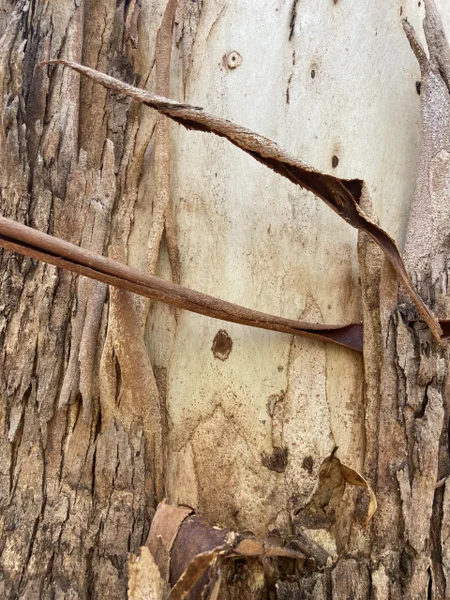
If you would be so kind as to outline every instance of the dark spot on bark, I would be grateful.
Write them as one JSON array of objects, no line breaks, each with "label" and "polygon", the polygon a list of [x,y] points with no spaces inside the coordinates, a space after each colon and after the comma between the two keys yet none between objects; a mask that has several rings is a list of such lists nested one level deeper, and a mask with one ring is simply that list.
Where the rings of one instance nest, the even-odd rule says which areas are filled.
[{"label": "dark spot on bark", "polygon": [[421,7],[421,3],[419,0],[418,5],[418,7]]},{"label": "dark spot on bark", "polygon": [[227,582],[234,584],[244,581],[248,578],[249,574],[249,568],[246,559],[234,559],[231,570],[227,574]]},{"label": "dark spot on bark", "polygon": [[[95,424],[95,427],[94,440],[97,440],[98,436],[101,434],[102,428],[102,418],[101,411],[98,411],[98,415],[97,420]],[[95,479],[95,469],[93,469],[93,475]]]},{"label": "dark spot on bark", "polygon": [[308,456],[304,458],[302,462],[302,468],[308,472],[310,474],[311,474],[313,469],[314,463],[313,458],[310,456]]},{"label": "dark spot on bark", "polygon": [[167,368],[156,365],[153,367],[156,383],[160,397],[165,406],[167,391]]},{"label": "dark spot on bark", "polygon": [[421,83],[420,81],[416,81],[416,85],[415,83],[417,94],[420,95],[421,93]]},{"label": "dark spot on bark", "polygon": [[228,68],[233,70],[241,65],[243,60],[241,55],[236,51],[232,51],[226,54],[225,54],[223,58],[223,62],[224,66]]},{"label": "dark spot on bark", "polygon": [[220,360],[224,361],[228,358],[233,346],[233,342],[231,338],[228,333],[224,330],[219,330],[214,338],[211,350],[216,358]]},{"label": "dark spot on bark", "polygon": [[332,167],[335,168],[338,166],[339,162],[339,158],[335,155],[333,155],[332,160]]},{"label": "dark spot on bark", "polygon": [[339,0],[333,0],[334,4],[337,4]]},{"label": "dark spot on bark", "polygon": [[400,560],[400,573],[402,578],[406,580],[410,579],[412,574],[412,558],[408,551],[404,550],[401,555]]},{"label": "dark spot on bark", "polygon": [[315,70],[313,69],[312,68],[310,75],[311,73],[311,78],[314,79],[316,74]]},{"label": "dark spot on bark", "polygon": [[115,369],[116,381],[116,399],[118,399],[120,395],[122,382],[122,377],[120,364],[118,359],[115,355],[114,365]]},{"label": "dark spot on bark", "polygon": [[400,17],[403,13],[403,7],[400,7]]},{"label": "dark spot on bark", "polygon": [[274,447],[272,454],[268,454],[263,452],[261,456],[261,460],[262,464],[270,470],[275,471],[281,473],[285,471],[287,465],[288,459],[288,449],[284,448]]},{"label": "dark spot on bark", "polygon": [[290,87],[293,75],[293,73],[292,72],[288,80],[286,92],[286,101],[288,105],[290,101]]},{"label": "dark spot on bark", "polygon": [[363,527],[366,520],[369,506],[369,497],[366,490],[359,489],[357,493],[355,505],[355,509],[353,515],[356,523]]},{"label": "dark spot on bark", "polygon": [[289,502],[292,507],[297,507],[300,502],[300,498],[298,494],[294,493],[295,494],[291,494],[289,498]]}]

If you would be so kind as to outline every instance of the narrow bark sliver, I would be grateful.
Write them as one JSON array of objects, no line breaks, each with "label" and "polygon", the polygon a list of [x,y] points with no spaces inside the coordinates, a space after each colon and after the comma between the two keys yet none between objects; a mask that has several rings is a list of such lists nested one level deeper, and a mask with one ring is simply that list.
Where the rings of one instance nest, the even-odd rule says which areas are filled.
[{"label": "narrow bark sliver", "polygon": [[[221,320],[331,343],[360,352],[363,350],[363,325],[359,323],[352,323],[341,326],[337,325],[323,325],[303,322],[269,314],[241,306],[182,286],[151,275],[65,241],[4,217],[0,217],[0,247],[56,266],[61,268],[172,306]],[[444,338],[450,337],[450,321],[444,320],[439,322]]]},{"label": "narrow bark sliver", "polygon": [[0,247],[52,264],[59,267],[166,304],[217,319],[269,330],[331,342],[362,352],[363,331],[360,323],[341,326],[333,325],[318,325],[275,316],[240,306],[164,280],[82,248],[68,242],[35,230],[15,221],[0,217]]}]

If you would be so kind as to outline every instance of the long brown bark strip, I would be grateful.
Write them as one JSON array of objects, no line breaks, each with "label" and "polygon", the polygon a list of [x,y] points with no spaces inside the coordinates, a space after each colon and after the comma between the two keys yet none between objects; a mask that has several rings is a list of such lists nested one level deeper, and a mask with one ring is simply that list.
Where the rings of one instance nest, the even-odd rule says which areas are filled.
[{"label": "long brown bark strip", "polygon": [[269,330],[326,341],[350,348],[362,352],[362,324],[356,324],[341,326],[326,326],[301,322],[268,314],[250,309],[204,294],[144,273],[138,270],[26,226],[15,221],[0,217],[0,246],[18,253],[35,258],[62,268],[173,306],[214,318]]},{"label": "long brown bark strip", "polygon": [[341,179],[319,172],[288,153],[271,140],[222,118],[207,113],[200,108],[184,104],[162,97],[132,86],[100,72],[72,61],[54,60],[42,64],[61,64],[72,68],[102,85],[117,92],[127,95],[155,109],[188,128],[213,133],[226,139],[252,156],[257,160],[294,183],[312,192],[321,199],[341,217],[354,227],[369,234],[386,254],[400,279],[408,291],[415,305],[437,340],[440,344],[442,331],[436,318],[413,287],[405,266],[394,241],[386,232],[368,218],[358,204],[364,184],[360,179],[347,180]]},{"label": "long brown bark strip", "polygon": [[[157,266],[162,236],[165,230],[169,258],[173,281],[180,284],[180,264],[178,247],[171,209],[170,198],[170,154],[169,121],[160,114],[155,129],[154,172],[154,179],[155,195],[153,205],[152,219],[148,242],[147,256],[145,263],[145,271],[154,274]],[[169,0],[156,38],[156,93],[160,95],[168,95],[170,87],[170,69],[174,19],[178,0]]]}]

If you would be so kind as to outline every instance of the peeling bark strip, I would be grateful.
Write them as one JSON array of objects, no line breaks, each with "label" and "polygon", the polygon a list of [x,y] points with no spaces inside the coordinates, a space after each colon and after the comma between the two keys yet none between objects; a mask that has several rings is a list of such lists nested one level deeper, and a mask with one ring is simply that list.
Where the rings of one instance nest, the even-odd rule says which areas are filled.
[{"label": "peeling bark strip", "polygon": [[442,331],[436,318],[415,290],[393,239],[367,216],[358,204],[363,193],[368,193],[364,182],[358,179],[348,180],[340,179],[320,172],[292,156],[271,140],[222,118],[208,114],[201,108],[179,103],[132,86],[100,72],[72,61],[55,60],[41,63],[45,65],[60,64],[72,68],[108,88],[131,97],[155,109],[188,128],[206,132],[211,132],[226,139],[252,156],[257,160],[294,183],[312,192],[321,199],[341,217],[354,227],[367,233],[381,248],[393,266],[398,276],[407,289],[416,307],[429,327],[436,340],[441,343]]},{"label": "peeling bark strip", "polygon": [[44,261],[62,268],[170,305],[214,318],[269,330],[327,341],[362,352],[362,324],[351,324],[344,326],[323,326],[274,316],[247,308],[201,293],[144,273],[136,269],[114,261],[70,243],[43,233],[11,220],[0,217],[0,246],[12,251]]},{"label": "peeling bark strip", "polygon": [[[450,473],[448,368],[449,352],[435,344],[426,330],[418,325],[408,329],[396,314],[398,303],[398,286],[393,272],[371,240],[364,236],[359,239],[365,333],[364,354],[365,380],[365,471],[374,483],[379,507],[373,526],[371,544],[371,588],[364,597],[421,599],[426,598],[441,599],[450,597],[450,582],[447,503],[448,487],[435,489],[438,483]],[[448,200],[450,188],[450,99],[449,90],[450,50],[433,0],[425,0],[426,17],[424,23],[426,51],[411,26],[404,21],[404,29],[421,70],[421,143],[417,177],[406,237],[404,260],[422,297],[428,300],[440,318],[450,318],[449,271],[450,264],[449,237],[450,205]],[[409,302],[403,310],[414,310]]]},{"label": "peeling bark strip", "polygon": [[[282,557],[305,561],[310,555],[274,542],[261,540],[249,535],[244,535],[226,528],[211,526],[191,509],[184,506],[173,506],[163,501],[158,507],[153,519],[147,543],[154,560],[164,581],[170,584],[172,588],[166,600],[181,600],[191,591],[191,598],[210,598],[212,591],[218,591],[221,578],[221,568],[225,559],[241,557]],[[318,546],[309,540],[308,547]],[[303,540],[309,538],[303,533]],[[333,560],[326,554],[327,559]]]},{"label": "peeling bark strip", "polygon": [[415,192],[412,200],[404,253],[405,262],[410,271],[414,273],[415,284],[439,315],[443,315],[447,306],[446,291],[448,272],[448,250],[450,211],[449,195],[450,171],[450,51],[437,10],[432,2],[427,2],[424,28],[430,57],[428,58],[413,28],[404,20],[403,25],[407,38],[419,64],[421,75],[422,135],[418,174]]},{"label": "peeling bark strip", "polygon": [[[158,260],[161,241],[165,231],[168,254],[172,273],[172,278],[175,283],[180,283],[180,259],[170,200],[170,154],[169,121],[160,115],[155,128],[155,145],[154,176],[155,196],[152,214],[152,219],[144,270],[152,275],[155,273]],[[168,95],[170,91],[170,70],[173,30],[174,21],[178,0],[169,0],[164,15],[156,40],[156,94],[161,95]]]}]

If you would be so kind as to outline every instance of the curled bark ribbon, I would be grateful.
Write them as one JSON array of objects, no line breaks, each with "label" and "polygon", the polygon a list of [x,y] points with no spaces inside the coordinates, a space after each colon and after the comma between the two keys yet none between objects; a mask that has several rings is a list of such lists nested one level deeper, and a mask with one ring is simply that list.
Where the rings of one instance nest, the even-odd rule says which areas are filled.
[{"label": "curled bark ribbon", "polygon": [[62,268],[173,306],[214,318],[269,330],[331,342],[362,352],[362,323],[341,326],[312,324],[275,316],[247,308],[210,296],[148,274],[72,244],[68,242],[38,231],[12,220],[0,216],[0,247],[49,263]]},{"label": "curled bark ribbon", "polygon": [[[0,247],[54,265],[58,267],[152,299],[166,304],[210,317],[249,326],[332,343],[362,352],[363,344],[363,325],[359,323],[352,323],[341,326],[313,324],[276,316],[251,309],[199,292],[145,273],[141,271],[95,253],[7,218],[0,217]],[[440,321],[444,337],[450,336],[450,321]]]},{"label": "curled bark ribbon", "polygon": [[109,89],[126,95],[157,110],[187,128],[212,133],[225,138],[263,164],[298,185],[312,192],[320,198],[342,218],[354,227],[367,233],[380,247],[390,261],[398,276],[408,291],[417,309],[429,327],[437,342],[441,343],[442,330],[436,318],[413,287],[405,266],[395,243],[388,233],[371,220],[358,205],[363,190],[367,190],[364,182],[358,179],[346,180],[322,173],[291,155],[273,141],[223,118],[209,114],[201,108],[177,102],[135,87],[95,70],[72,61],[62,60],[52,60],[40,64],[45,65],[60,64],[71,68]]}]

